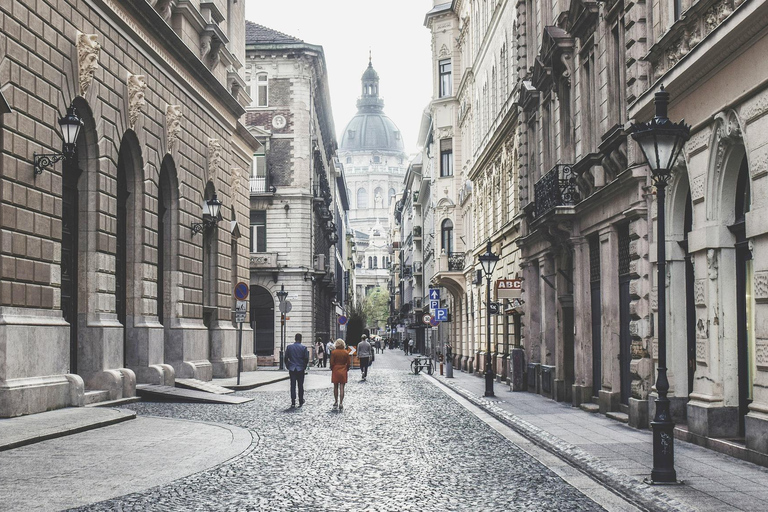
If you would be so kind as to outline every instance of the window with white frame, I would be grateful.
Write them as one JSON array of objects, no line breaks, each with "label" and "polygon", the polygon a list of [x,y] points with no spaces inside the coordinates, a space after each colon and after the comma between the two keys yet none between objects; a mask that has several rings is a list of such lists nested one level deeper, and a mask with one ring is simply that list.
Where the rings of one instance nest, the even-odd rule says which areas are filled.
[{"label": "window with white frame", "polygon": [[263,193],[267,191],[267,176],[266,155],[262,152],[254,154],[253,158],[250,182],[250,192],[256,192]]},{"label": "window with white frame", "polygon": [[439,97],[446,97],[452,95],[452,90],[451,75],[452,77],[451,63],[450,59],[439,60]]},{"label": "window with white frame", "polygon": [[440,142],[440,177],[447,177],[453,175],[453,160],[452,139],[442,139]]},{"label": "window with white frame", "polygon": [[259,253],[266,252],[267,248],[266,247],[266,211],[262,210],[252,210],[250,216],[251,226],[251,247],[250,249],[252,253]]},{"label": "window with white frame", "polygon": [[256,107],[268,107],[268,76],[264,73],[260,73],[251,76],[251,96]]}]

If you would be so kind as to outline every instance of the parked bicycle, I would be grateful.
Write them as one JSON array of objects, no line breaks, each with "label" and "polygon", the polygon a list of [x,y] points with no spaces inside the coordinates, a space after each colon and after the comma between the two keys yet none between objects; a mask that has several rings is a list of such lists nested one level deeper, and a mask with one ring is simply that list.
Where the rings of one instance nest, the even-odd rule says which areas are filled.
[{"label": "parked bicycle", "polygon": [[434,362],[431,357],[425,356],[417,356],[412,360],[411,365],[411,370],[414,374],[418,374],[422,370],[427,370],[428,375],[432,375],[434,371],[435,367]]}]

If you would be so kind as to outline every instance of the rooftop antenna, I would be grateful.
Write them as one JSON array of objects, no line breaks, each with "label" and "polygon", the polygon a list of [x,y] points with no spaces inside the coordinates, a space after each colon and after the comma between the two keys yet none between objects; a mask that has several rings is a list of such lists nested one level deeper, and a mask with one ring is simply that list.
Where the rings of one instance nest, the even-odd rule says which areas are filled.
[{"label": "rooftop antenna", "polygon": [[369,49],[369,65],[372,65],[372,54],[370,46]]}]

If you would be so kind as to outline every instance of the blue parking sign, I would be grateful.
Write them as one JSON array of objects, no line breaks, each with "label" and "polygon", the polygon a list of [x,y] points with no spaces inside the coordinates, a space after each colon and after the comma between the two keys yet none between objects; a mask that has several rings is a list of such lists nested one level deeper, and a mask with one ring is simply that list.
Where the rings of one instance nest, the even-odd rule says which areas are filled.
[{"label": "blue parking sign", "polygon": [[430,300],[430,310],[433,311],[439,308],[440,306],[440,301],[438,300]]},{"label": "blue parking sign", "polygon": [[439,309],[435,309],[435,319],[438,321],[446,321],[448,318],[448,309],[446,308],[437,308]]}]

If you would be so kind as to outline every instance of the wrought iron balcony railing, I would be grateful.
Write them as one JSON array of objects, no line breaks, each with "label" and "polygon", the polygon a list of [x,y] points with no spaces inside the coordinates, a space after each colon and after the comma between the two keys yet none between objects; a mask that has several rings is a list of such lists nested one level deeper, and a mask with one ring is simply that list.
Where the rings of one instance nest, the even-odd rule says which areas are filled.
[{"label": "wrought iron balcony railing", "polygon": [[270,185],[268,176],[250,176],[250,194],[270,194],[276,192],[275,187]]},{"label": "wrought iron balcony railing", "polygon": [[558,164],[548,172],[534,184],[534,193],[535,201],[534,218],[537,218],[549,212],[559,206],[571,206],[576,204],[580,201],[576,180],[576,176],[571,165]]},{"label": "wrought iron balcony railing", "polygon": [[465,264],[465,254],[461,253],[451,252],[448,256],[448,270],[452,272],[459,272],[463,271]]}]

